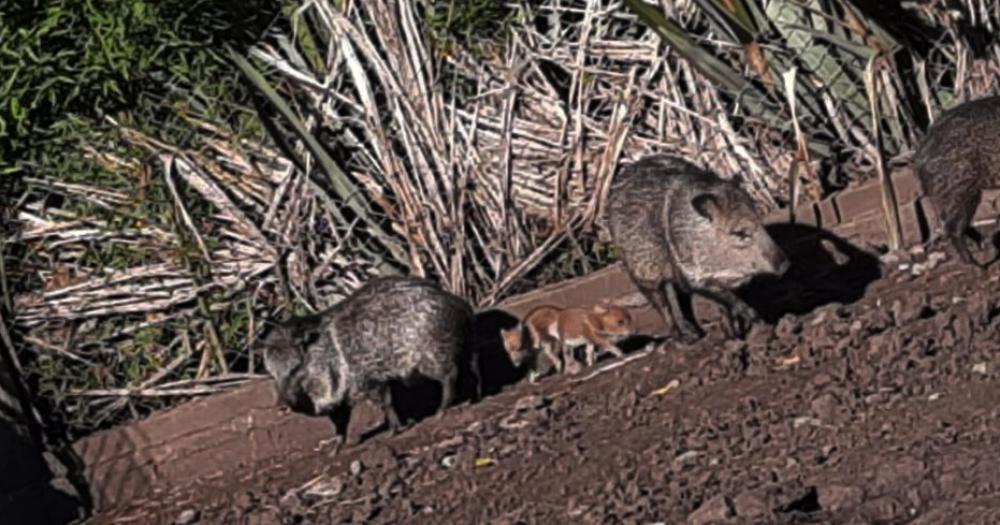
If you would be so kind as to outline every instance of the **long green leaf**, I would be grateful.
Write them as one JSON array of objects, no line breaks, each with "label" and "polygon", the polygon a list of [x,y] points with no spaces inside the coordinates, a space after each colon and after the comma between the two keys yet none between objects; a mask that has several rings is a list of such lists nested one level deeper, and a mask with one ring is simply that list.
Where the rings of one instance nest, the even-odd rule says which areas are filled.
[{"label": "long green leaf", "polygon": [[[772,0],[767,7],[767,14],[783,36],[789,49],[795,51],[798,59],[805,69],[800,75],[810,75],[814,77],[813,81],[798,84],[806,90],[799,90],[800,102],[809,105],[815,104],[815,95],[808,86],[818,84],[830,91],[848,113],[853,120],[868,114],[867,97],[857,80],[860,76],[861,62],[856,56],[851,60],[845,59],[845,55],[831,51],[830,47],[817,42],[813,32],[803,31],[802,27],[811,26],[817,31],[823,31],[825,21],[820,14],[822,7],[819,0],[794,1],[790,0]],[[812,112],[818,117],[823,113],[817,106]],[[864,121],[866,126],[870,125],[870,121]]]},{"label": "long green leaf", "polygon": [[654,6],[642,0],[625,0],[625,5],[662,38],[697,70],[732,94],[742,94],[749,109],[762,117],[769,116],[777,120],[778,116],[773,105],[768,103],[764,95],[737,72],[711,53],[698,46],[676,22],[668,19]]},{"label": "long green leaf", "polygon": [[[332,187],[339,198],[361,219],[368,229],[392,255],[397,261],[404,262],[408,259],[399,242],[382,228],[369,205],[364,199],[364,194],[334,161],[282,98],[277,93],[259,71],[242,56],[228,47],[230,56],[246,77],[285,118],[328,176]],[[339,215],[339,209],[333,211]]]},{"label": "long green leaf", "polygon": [[695,2],[703,11],[712,16],[720,27],[731,33],[740,44],[746,44],[752,42],[759,33],[755,20],[750,16],[745,7],[742,0],[695,0]]}]

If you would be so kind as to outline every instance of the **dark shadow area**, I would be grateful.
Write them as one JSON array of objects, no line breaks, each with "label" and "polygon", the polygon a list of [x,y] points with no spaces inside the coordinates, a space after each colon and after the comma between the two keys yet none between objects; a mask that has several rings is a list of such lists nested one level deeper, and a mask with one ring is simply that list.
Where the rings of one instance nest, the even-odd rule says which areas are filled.
[{"label": "dark shadow area", "polygon": [[[659,343],[664,341],[668,338],[661,336],[657,337],[649,334],[641,333],[637,333],[617,343],[615,346],[622,351],[626,356],[631,353],[641,350],[647,345],[651,343]],[[595,367],[599,366],[603,363],[615,360],[615,356],[607,352],[598,351]],[[573,349],[573,355],[581,365],[585,365],[585,351],[584,346],[579,346]],[[554,370],[550,373],[555,373]]]},{"label": "dark shadow area", "polygon": [[480,373],[482,377],[482,393],[484,397],[497,394],[505,387],[519,381],[526,376],[527,370],[514,367],[503,345],[500,329],[514,328],[519,320],[514,315],[499,309],[492,309],[477,313],[472,336],[473,346],[472,351],[478,356]]},{"label": "dark shadow area", "polygon": [[[0,514],[6,523],[64,524],[72,522],[88,512],[91,506],[89,488],[82,480],[79,458],[55,447],[46,454],[42,429],[32,421],[30,399],[26,394],[14,364],[10,362],[6,334],[4,330],[0,350],[0,473]],[[62,473],[53,469],[67,469]],[[4,322],[0,315],[0,323]]]},{"label": "dark shadow area", "polygon": [[766,225],[768,232],[785,252],[792,265],[781,279],[770,276],[760,276],[737,291],[738,295],[755,309],[764,321],[772,324],[787,314],[801,315],[809,312],[820,306],[831,303],[850,304],[862,298],[869,284],[883,276],[878,258],[829,231],[806,225],[787,223]]},{"label": "dark shadow area", "polygon": [[5,523],[41,524],[40,525],[69,523],[80,517],[81,502],[72,495],[58,489],[51,483],[57,476],[50,469],[41,451],[27,437],[14,430],[4,416],[0,416],[0,468],[3,474],[0,484],[0,515]]},{"label": "dark shadow area", "polygon": [[643,349],[647,345],[651,343],[659,343],[667,339],[664,337],[656,337],[646,334],[636,334],[618,343],[618,347],[627,355],[630,353]]},{"label": "dark shadow area", "polygon": [[782,514],[799,513],[805,514],[817,512],[822,510],[818,498],[818,492],[815,486],[811,486],[806,488],[804,492],[800,497],[781,505],[774,509],[776,513]]},{"label": "dark shadow area", "polygon": [[[478,397],[472,359],[478,358],[478,367],[482,383],[482,397],[498,394],[504,387],[520,381],[526,374],[526,370],[515,368],[503,347],[500,329],[514,327],[519,319],[504,311],[495,309],[482,312],[476,315],[470,344],[459,358],[460,365],[454,405],[466,402],[476,402]],[[391,383],[392,401],[402,423],[411,424],[436,414],[441,400],[441,386],[435,380],[419,378],[406,385],[397,382]],[[381,427],[365,434],[372,434],[385,429]]]}]

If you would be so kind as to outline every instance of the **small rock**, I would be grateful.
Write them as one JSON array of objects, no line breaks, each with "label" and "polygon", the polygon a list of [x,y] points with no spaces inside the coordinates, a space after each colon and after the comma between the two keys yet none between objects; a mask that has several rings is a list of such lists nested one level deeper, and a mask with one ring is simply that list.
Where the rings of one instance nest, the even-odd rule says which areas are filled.
[{"label": "small rock", "polygon": [[199,517],[199,512],[193,509],[189,509],[182,512],[178,517],[175,522],[176,525],[190,525],[196,523]]},{"label": "small rock", "polygon": [[904,457],[893,462],[889,462],[881,465],[877,468],[875,476],[875,485],[879,488],[889,489],[904,486],[909,486],[924,478],[927,465],[924,461],[911,457]]},{"label": "small rock", "polygon": [[810,380],[810,384],[814,387],[818,389],[830,384],[833,382],[833,377],[825,372],[819,372]]},{"label": "small rock", "polygon": [[890,497],[882,497],[867,501],[861,505],[861,511],[868,519],[874,522],[892,522],[902,517],[906,512],[905,508],[897,499]]},{"label": "small rock", "polygon": [[928,400],[930,401],[934,401],[938,400],[941,396],[941,394],[939,393],[933,393],[928,396]]},{"label": "small rock", "polygon": [[688,516],[688,523],[695,525],[708,525],[726,521],[735,516],[730,501],[724,495],[718,495],[706,501],[697,509]]},{"label": "small rock", "polygon": [[973,364],[972,371],[975,373],[982,375],[988,375],[988,366],[986,362],[981,362],[974,365]]},{"label": "small rock", "polygon": [[818,492],[818,502],[822,509],[832,512],[836,512],[842,509],[854,507],[861,503],[864,497],[864,492],[861,488],[853,486],[837,485],[820,488]]},{"label": "small rock", "polygon": [[456,455],[448,455],[443,457],[440,464],[446,468],[452,468],[456,463]]},{"label": "small rock", "polygon": [[892,265],[898,263],[900,260],[899,255],[893,252],[889,252],[879,257],[882,263],[886,265]]},{"label": "small rock", "polygon": [[821,425],[821,420],[811,417],[801,416],[803,417],[798,417],[793,420],[793,427],[796,429],[806,425],[815,426],[817,427]]},{"label": "small rock", "polygon": [[837,266],[842,266],[850,262],[850,257],[844,253],[831,241],[827,239],[822,239],[820,243],[822,247],[833,259]]},{"label": "small rock", "polygon": [[826,421],[829,422],[835,414],[836,408],[839,403],[834,395],[827,393],[817,397],[811,402],[810,407],[814,415],[822,421]]},{"label": "small rock", "polygon": [[317,482],[308,487],[303,493],[304,495],[317,498],[328,498],[336,496],[343,490],[343,483],[339,477],[334,476]]},{"label": "small rock", "polygon": [[515,404],[515,409],[518,411],[524,411],[531,410],[543,407],[545,405],[546,401],[544,397],[537,395],[530,395],[518,399]]},{"label": "small rock", "polygon": [[690,450],[678,455],[674,460],[675,463],[687,463],[695,459],[703,454],[702,452],[694,450]]},{"label": "small rock", "polygon": [[797,317],[791,314],[786,314],[779,320],[775,329],[775,336],[781,339],[789,338],[797,333],[801,332],[802,327],[800,322]]},{"label": "small rock", "polygon": [[762,323],[755,323],[751,328],[749,333],[746,335],[746,339],[752,349],[766,348],[770,340],[774,337],[775,331],[773,326]]},{"label": "small rock", "polygon": [[356,476],[360,475],[363,469],[362,463],[358,460],[353,460],[350,465],[349,470],[352,475]]},{"label": "small rock", "polygon": [[733,498],[733,507],[736,515],[741,518],[761,518],[768,514],[768,509],[765,501],[758,496],[751,492],[744,492]]}]

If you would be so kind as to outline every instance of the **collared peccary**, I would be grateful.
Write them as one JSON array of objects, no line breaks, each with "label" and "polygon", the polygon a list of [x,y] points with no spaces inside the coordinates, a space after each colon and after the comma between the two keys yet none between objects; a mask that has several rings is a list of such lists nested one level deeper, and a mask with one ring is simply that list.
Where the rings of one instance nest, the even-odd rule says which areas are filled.
[{"label": "collared peccary", "polygon": [[557,371],[575,373],[581,369],[572,352],[576,346],[585,345],[587,366],[594,366],[598,350],[610,353],[619,358],[625,354],[615,345],[634,334],[632,315],[624,308],[611,305],[595,304],[588,308],[574,307],[562,308],[551,305],[541,305],[528,312],[520,322],[512,328],[500,330],[504,348],[516,368],[527,362],[529,366],[529,382],[535,382],[540,374],[538,359],[543,354]]},{"label": "collared peccary", "polygon": [[946,250],[967,264],[985,267],[974,259],[963,236],[970,231],[972,219],[980,203],[983,190],[1000,187],[1000,96],[990,96],[977,99],[957,105],[943,112],[928,130],[918,146],[913,158],[914,171],[924,194],[931,202],[940,220],[940,230],[932,236],[934,241],[944,238]]},{"label": "collared peccary", "polygon": [[756,312],[731,291],[759,274],[783,275],[790,264],[786,255],[767,233],[749,195],[736,182],[723,179],[678,157],[667,155],[650,155],[623,167],[613,180],[608,195],[606,216],[614,244],[618,247],[625,267],[634,283],[667,323],[671,322],[684,339],[692,340],[703,335],[701,328],[686,318],[679,301],[682,297],[690,311],[691,293],[700,294],[721,304],[725,309],[731,334],[743,336],[757,318]]},{"label": "collared peccary", "polygon": [[[445,291],[429,280],[407,277],[382,277],[370,280],[342,301],[318,314],[295,318],[278,325],[260,344],[264,351],[265,367],[275,380],[279,400],[294,410],[315,415],[332,415],[337,408],[349,409],[362,395],[382,406],[388,427],[394,433],[401,427],[400,422],[391,400],[390,383],[396,381],[405,385],[420,377],[436,380],[441,384],[440,412],[452,403],[460,365],[459,361],[468,348],[474,314],[470,305],[463,299]],[[479,383],[477,361],[471,358],[474,376]],[[347,438],[347,421],[338,431]]]}]

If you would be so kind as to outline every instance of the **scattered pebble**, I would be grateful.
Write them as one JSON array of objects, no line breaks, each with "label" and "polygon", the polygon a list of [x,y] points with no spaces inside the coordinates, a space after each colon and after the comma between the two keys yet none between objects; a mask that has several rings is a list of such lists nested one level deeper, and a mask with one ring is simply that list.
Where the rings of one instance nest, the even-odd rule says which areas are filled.
[{"label": "scattered pebble", "polygon": [[360,475],[363,469],[363,464],[359,460],[355,460],[350,463],[349,469],[350,473],[354,476]]},{"label": "scattered pebble", "polygon": [[199,512],[193,509],[189,509],[182,512],[178,517],[175,522],[176,525],[191,525],[197,522],[199,517]]},{"label": "scattered pebble", "polygon": [[735,514],[730,501],[724,495],[717,495],[704,503],[688,516],[688,523],[695,525],[706,525],[728,521]]},{"label": "scattered pebble", "polygon": [[527,411],[543,407],[546,403],[546,399],[542,396],[538,395],[531,395],[520,398],[515,402],[515,411]]},{"label": "scattered pebble", "polygon": [[337,476],[326,478],[321,478],[306,488],[303,492],[304,495],[319,498],[327,498],[337,496],[343,490],[343,481]]},{"label": "scattered pebble", "polygon": [[812,417],[804,417],[798,417],[793,420],[793,427],[797,429],[803,426],[808,425],[817,427],[821,425],[821,421],[819,419]]},{"label": "scattered pebble", "polygon": [[690,450],[678,455],[674,460],[675,463],[687,463],[697,458],[703,454],[702,452],[695,450]]},{"label": "scattered pebble", "polygon": [[972,370],[975,373],[982,375],[988,375],[988,366],[986,362],[980,362],[973,365]]}]

